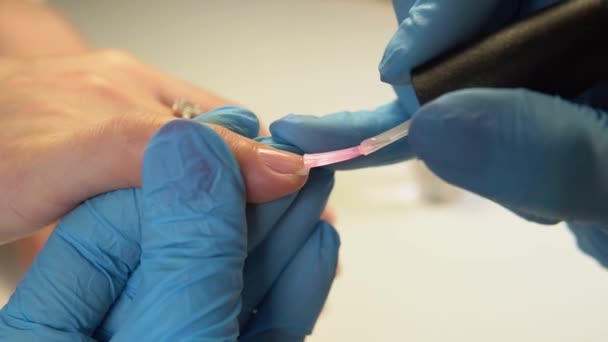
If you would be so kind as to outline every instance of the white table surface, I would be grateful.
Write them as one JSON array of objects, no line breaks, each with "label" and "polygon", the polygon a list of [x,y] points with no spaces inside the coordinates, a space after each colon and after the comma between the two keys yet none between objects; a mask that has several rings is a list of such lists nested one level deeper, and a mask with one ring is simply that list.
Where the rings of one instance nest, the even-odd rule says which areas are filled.
[{"label": "white table surface", "polygon": [[[553,341],[608,341],[608,273],[578,251],[573,238],[563,226],[544,227],[528,223],[493,204],[467,194],[451,204],[430,206],[412,199],[412,190],[415,186],[410,164],[339,174],[333,198],[342,239],[341,259],[343,271],[336,281],[326,308],[310,341]],[[248,106],[267,122],[290,112],[320,114],[347,109],[369,108],[393,99],[392,90],[378,81],[377,66],[384,46],[396,26],[389,1],[308,0],[258,1],[215,0],[211,1],[129,1],[57,0],[52,2],[64,11],[96,46],[121,48],[174,75],[211,89]],[[5,275],[8,266],[0,264]]]}]

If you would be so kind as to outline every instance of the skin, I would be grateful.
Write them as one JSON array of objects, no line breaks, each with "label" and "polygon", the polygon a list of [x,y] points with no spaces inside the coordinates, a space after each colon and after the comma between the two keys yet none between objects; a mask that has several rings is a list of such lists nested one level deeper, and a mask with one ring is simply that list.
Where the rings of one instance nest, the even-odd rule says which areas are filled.
[{"label": "skin", "polygon": [[[0,128],[0,191],[3,195],[0,201],[0,242],[5,242],[29,235],[54,222],[85,199],[115,189],[141,186],[141,165],[145,146],[157,129],[174,118],[170,107],[175,99],[185,98],[207,110],[232,103],[209,92],[168,76],[123,52],[114,50],[92,50],[65,20],[50,8],[23,0],[0,0]],[[230,147],[239,163],[246,184],[248,202],[262,202],[272,200],[296,191],[305,183],[307,176],[299,174],[303,166],[298,156],[278,151],[281,165],[277,168],[261,157],[258,151],[267,147],[220,127],[214,126]],[[40,234],[20,243],[24,265],[28,265],[52,229],[46,227]]]}]

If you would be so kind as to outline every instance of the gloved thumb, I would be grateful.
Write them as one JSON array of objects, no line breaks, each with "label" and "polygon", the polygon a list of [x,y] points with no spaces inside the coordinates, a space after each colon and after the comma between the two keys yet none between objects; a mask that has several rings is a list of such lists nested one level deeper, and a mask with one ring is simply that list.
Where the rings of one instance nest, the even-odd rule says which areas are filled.
[{"label": "gloved thumb", "polygon": [[144,157],[142,183],[142,212],[140,281],[128,318],[113,339],[120,340],[179,340],[186,336],[193,340],[232,340],[238,335],[238,314],[240,310],[247,237],[245,211],[245,187],[237,163],[228,146],[212,129],[192,121],[176,120],[162,127],[148,145]]},{"label": "gloved thumb", "polygon": [[546,223],[567,220],[596,223],[608,223],[608,157],[608,117],[605,112],[566,101],[562,99],[525,90],[469,89],[447,94],[426,105],[414,116],[410,132],[410,144],[415,154],[426,163],[431,170],[448,182],[488,198],[531,220]]}]

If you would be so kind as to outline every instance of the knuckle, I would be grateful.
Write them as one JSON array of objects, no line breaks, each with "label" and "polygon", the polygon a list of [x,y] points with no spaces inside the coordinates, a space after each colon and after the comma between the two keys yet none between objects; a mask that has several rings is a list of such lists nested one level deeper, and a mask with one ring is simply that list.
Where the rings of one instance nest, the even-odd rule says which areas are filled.
[{"label": "knuckle", "polygon": [[96,52],[97,56],[101,59],[104,64],[109,65],[113,67],[128,67],[137,64],[137,59],[130,54],[126,52],[120,50],[114,49],[103,49]]},{"label": "knuckle", "polygon": [[87,71],[74,71],[69,74],[70,78],[75,82],[80,85],[80,87],[91,89],[104,89],[113,87],[110,80],[103,76],[95,72]]},{"label": "knuckle", "polygon": [[78,87],[78,90],[99,97],[116,104],[129,105],[133,105],[134,101],[129,94],[122,90],[122,88],[111,79],[106,77],[99,73],[92,71],[74,71],[67,75],[72,83]]}]

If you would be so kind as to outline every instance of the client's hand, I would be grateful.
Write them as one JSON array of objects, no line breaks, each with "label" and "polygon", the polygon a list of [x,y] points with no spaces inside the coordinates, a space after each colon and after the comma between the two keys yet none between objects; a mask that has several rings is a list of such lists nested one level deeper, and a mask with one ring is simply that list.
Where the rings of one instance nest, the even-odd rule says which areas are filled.
[{"label": "client's hand", "polygon": [[[0,218],[0,242],[10,241],[56,220],[87,198],[107,191],[140,185],[141,166],[144,148],[155,131],[173,118],[172,103],[179,98],[194,102],[205,111],[227,102],[193,86],[171,78],[139,62],[132,57],[118,51],[95,51],[72,56],[17,59],[0,58],[0,182]],[[265,148],[261,145],[220,127],[214,127],[230,146],[240,165],[245,181],[248,200],[254,202],[272,200],[297,190],[304,184],[306,177],[299,157]],[[250,124],[242,134],[257,136],[258,120],[249,112],[232,108],[222,108],[222,113],[249,117]]]}]

